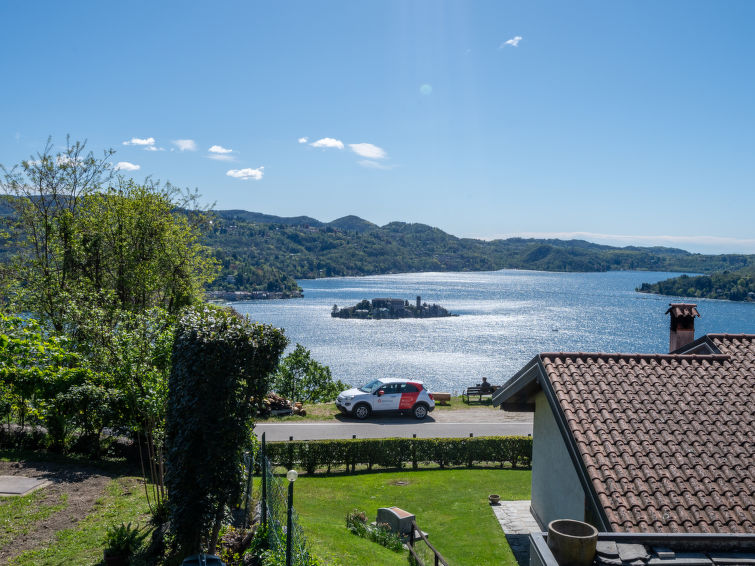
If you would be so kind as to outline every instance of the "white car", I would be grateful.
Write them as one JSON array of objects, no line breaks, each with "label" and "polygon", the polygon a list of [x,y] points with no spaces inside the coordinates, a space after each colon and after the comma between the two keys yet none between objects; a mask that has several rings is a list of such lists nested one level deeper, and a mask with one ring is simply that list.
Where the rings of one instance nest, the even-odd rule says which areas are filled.
[{"label": "white car", "polygon": [[336,406],[342,413],[353,416],[359,419],[365,419],[373,412],[411,412],[416,419],[424,419],[428,413],[434,411],[435,405],[432,395],[425,388],[421,381],[389,378],[382,378],[373,381],[359,388],[353,388],[340,393],[336,401]]}]

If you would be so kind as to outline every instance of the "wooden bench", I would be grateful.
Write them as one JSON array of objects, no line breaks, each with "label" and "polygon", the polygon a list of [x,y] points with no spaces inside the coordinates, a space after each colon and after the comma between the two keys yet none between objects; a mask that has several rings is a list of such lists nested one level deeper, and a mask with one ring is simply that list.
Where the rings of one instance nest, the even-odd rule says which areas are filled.
[{"label": "wooden bench", "polygon": [[474,386],[468,387],[466,391],[462,393],[462,401],[466,396],[466,403],[470,403],[470,396],[478,396],[478,402],[482,402],[482,396],[492,396],[495,391],[500,386],[492,386],[485,388],[478,386]]},{"label": "wooden bench", "polygon": [[450,404],[451,400],[451,393],[447,392],[432,392],[432,396],[434,400],[437,404]]}]

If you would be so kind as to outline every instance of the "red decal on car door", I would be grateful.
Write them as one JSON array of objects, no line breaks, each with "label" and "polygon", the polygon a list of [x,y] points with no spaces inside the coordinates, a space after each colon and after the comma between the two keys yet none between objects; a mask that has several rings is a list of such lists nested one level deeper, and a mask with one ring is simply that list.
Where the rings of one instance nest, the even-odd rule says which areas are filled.
[{"label": "red decal on car door", "polygon": [[419,395],[419,392],[415,392],[411,393],[402,393],[399,406],[399,410],[406,410],[411,409],[414,405]]}]

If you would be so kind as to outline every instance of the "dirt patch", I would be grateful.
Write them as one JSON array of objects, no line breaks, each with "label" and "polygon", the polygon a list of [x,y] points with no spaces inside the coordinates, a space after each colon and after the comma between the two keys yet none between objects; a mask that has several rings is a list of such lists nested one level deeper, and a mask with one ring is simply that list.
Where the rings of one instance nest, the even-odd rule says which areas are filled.
[{"label": "dirt patch", "polygon": [[36,504],[40,506],[51,506],[59,504],[64,496],[67,498],[65,507],[53,513],[49,517],[37,522],[25,533],[19,533],[0,549],[0,564],[5,564],[14,557],[28,550],[48,546],[58,531],[74,527],[78,522],[89,514],[97,499],[103,495],[106,486],[113,477],[93,468],[72,466],[68,464],[29,462],[0,462],[0,475],[20,475],[47,480],[52,483],[42,490],[40,498]]},{"label": "dirt patch", "polygon": [[407,480],[396,480],[389,482],[389,485],[400,486],[405,486],[410,484],[411,483]]}]

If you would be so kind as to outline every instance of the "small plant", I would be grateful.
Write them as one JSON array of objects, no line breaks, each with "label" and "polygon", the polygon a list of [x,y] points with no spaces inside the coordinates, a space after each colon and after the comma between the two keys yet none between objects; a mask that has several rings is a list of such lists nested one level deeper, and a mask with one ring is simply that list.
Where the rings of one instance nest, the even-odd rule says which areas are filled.
[{"label": "small plant", "polygon": [[399,552],[403,550],[403,544],[401,539],[397,534],[393,532],[388,524],[384,523],[380,523],[369,529],[369,538],[375,542],[395,552]]},{"label": "small plant", "polygon": [[109,526],[106,531],[105,542],[106,546],[105,553],[106,556],[117,556],[128,557],[134,554],[139,548],[146,537],[150,532],[146,529],[142,531],[137,527],[133,528],[131,523],[126,524],[122,523],[117,526],[113,525]]},{"label": "small plant", "polygon": [[367,516],[365,512],[357,509],[355,509],[346,515],[346,527],[351,533],[363,538],[367,538],[395,552],[400,552],[403,548],[403,543],[400,537],[390,529],[389,525],[385,523],[380,523],[376,525],[367,525]]},{"label": "small plant", "polygon": [[152,526],[157,527],[161,526],[166,523],[169,519],[169,509],[166,501],[162,500],[154,506],[151,512],[150,523]]},{"label": "small plant", "polygon": [[367,519],[366,512],[355,509],[346,515],[346,527],[351,533],[361,537],[367,537],[367,525],[366,523]]}]

